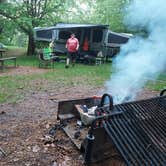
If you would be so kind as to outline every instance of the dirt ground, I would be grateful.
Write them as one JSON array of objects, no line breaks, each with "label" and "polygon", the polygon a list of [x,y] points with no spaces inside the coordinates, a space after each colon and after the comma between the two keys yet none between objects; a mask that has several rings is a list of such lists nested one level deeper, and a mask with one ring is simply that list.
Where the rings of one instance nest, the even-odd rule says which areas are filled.
[{"label": "dirt ground", "polygon": [[[95,95],[101,89],[93,89],[88,87],[86,88],[80,89],[80,87],[70,88],[65,87],[61,89],[54,89],[54,91],[46,91],[44,92],[34,91],[26,95],[23,100],[13,104],[6,103],[0,104],[0,158],[0,166],[84,166],[82,157],[80,153],[72,143],[68,137],[59,129],[55,134],[54,142],[45,144],[45,140],[47,135],[52,126],[57,123],[56,117],[57,115],[57,111],[58,101],[62,99],[80,98]],[[4,75],[17,74],[26,74],[44,72],[46,71],[44,70],[26,67],[19,67],[11,73],[11,71],[0,74],[0,76]],[[159,93],[153,91],[145,90],[139,94],[138,99],[147,98],[157,95]],[[107,161],[96,165],[100,165],[106,166],[110,165]],[[55,100],[51,100],[52,97]]]}]

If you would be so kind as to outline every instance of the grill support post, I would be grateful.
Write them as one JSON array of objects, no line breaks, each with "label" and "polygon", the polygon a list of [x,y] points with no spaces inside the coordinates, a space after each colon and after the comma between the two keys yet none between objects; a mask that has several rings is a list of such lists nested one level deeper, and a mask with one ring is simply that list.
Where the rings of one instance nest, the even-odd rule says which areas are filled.
[{"label": "grill support post", "polygon": [[91,162],[91,155],[92,151],[93,143],[95,139],[94,135],[90,134],[89,133],[86,137],[87,141],[87,145],[85,153],[85,155],[84,159],[86,164],[90,164]]}]

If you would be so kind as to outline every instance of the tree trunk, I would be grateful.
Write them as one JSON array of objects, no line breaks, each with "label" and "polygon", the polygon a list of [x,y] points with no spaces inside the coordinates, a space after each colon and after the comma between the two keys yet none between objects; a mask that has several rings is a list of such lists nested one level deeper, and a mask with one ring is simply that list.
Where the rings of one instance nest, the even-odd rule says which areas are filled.
[{"label": "tree trunk", "polygon": [[30,56],[34,55],[35,53],[35,44],[34,37],[33,33],[29,33],[28,36],[28,46],[27,55]]}]

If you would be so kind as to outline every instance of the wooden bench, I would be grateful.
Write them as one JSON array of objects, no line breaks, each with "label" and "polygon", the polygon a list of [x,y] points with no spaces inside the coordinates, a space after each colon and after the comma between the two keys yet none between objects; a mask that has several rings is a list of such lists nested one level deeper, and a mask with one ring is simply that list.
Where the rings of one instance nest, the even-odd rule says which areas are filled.
[{"label": "wooden bench", "polygon": [[3,57],[3,53],[7,52],[6,51],[5,49],[0,49],[0,57],[2,58]]},{"label": "wooden bench", "polygon": [[16,67],[16,57],[8,57],[4,58],[0,58],[1,68],[3,71],[4,67],[4,62],[9,60],[13,60],[14,62],[14,67]]}]

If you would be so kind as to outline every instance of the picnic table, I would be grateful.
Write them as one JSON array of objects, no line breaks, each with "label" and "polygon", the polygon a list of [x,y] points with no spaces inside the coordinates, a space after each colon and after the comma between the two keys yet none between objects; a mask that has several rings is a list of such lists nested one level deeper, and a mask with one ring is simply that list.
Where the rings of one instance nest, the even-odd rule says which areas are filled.
[{"label": "picnic table", "polygon": [[0,58],[4,57],[3,56],[3,53],[7,51],[4,49],[0,49]]},{"label": "picnic table", "polygon": [[14,67],[16,67],[16,57],[7,57],[3,58],[0,58],[1,68],[3,71],[4,67],[4,63],[5,61],[12,60],[14,63]]}]

